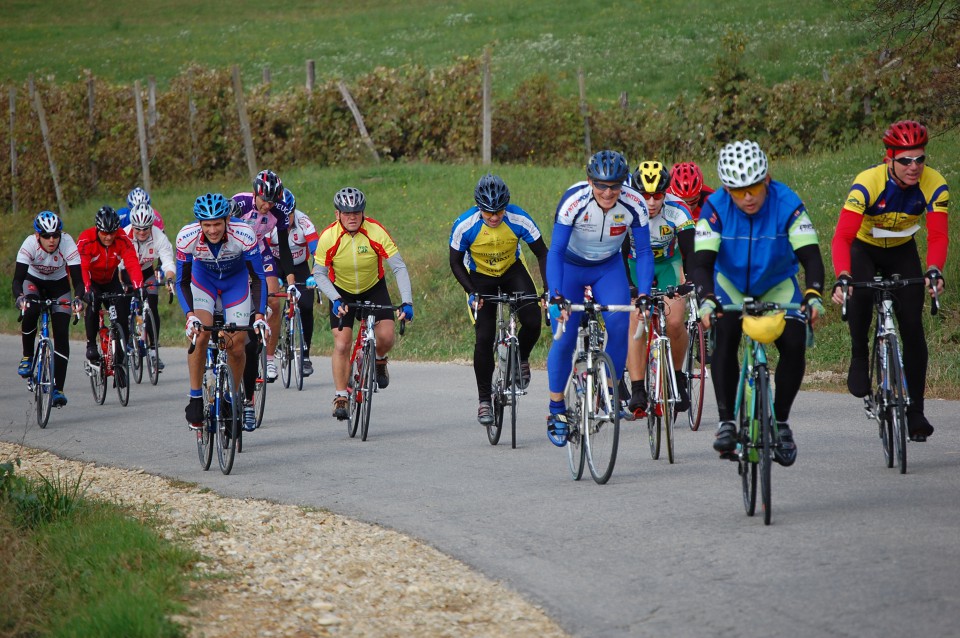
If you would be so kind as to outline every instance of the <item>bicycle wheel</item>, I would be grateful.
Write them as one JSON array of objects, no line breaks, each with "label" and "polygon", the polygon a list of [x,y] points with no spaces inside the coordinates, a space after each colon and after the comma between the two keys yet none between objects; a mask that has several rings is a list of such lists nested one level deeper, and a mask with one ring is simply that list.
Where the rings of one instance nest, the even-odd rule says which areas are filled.
[{"label": "bicycle wheel", "polygon": [[645,381],[648,399],[647,415],[648,437],[649,447],[652,459],[658,460],[660,455],[662,409],[660,393],[661,384],[660,379],[661,373],[659,369],[659,358],[652,348],[647,366]]},{"label": "bicycle wheel", "polygon": [[266,358],[266,349],[265,344],[261,344],[258,348],[258,370],[253,397],[255,414],[256,426],[258,429],[262,424],[264,414],[267,391]]},{"label": "bicycle wheel", "polygon": [[105,349],[103,342],[104,334],[98,331],[96,342],[97,351],[100,355],[98,362],[94,365],[87,361],[84,362],[85,369],[90,377],[91,388],[95,402],[99,405],[103,405],[105,401],[106,391],[106,363],[103,356]]},{"label": "bicycle wheel", "polygon": [[222,473],[226,475],[230,474],[235,458],[239,428],[239,416],[237,412],[242,413],[242,403],[234,388],[234,381],[232,372],[229,366],[220,366],[217,377],[215,404],[216,423],[215,442],[219,465]]},{"label": "bicycle wheel", "polygon": [[740,443],[742,452],[738,461],[738,472],[741,477],[743,502],[747,516],[755,515],[757,488],[757,464],[750,461],[747,451],[751,447],[750,428],[745,413],[750,408],[742,408],[740,416]]},{"label": "bicycle wheel", "polygon": [[144,342],[143,327],[143,317],[139,314],[140,309],[136,312],[131,311],[128,321],[127,332],[129,339],[127,353],[130,358],[130,369],[132,374],[132,378],[137,384],[141,383],[143,374],[143,358],[144,350],[141,348]]},{"label": "bicycle wheel", "polygon": [[486,431],[490,445],[497,445],[501,437],[506,403],[506,371],[501,364],[497,351],[496,341],[494,347],[494,358],[495,366],[492,378],[492,397],[493,415],[494,419],[491,425],[486,426]]},{"label": "bicycle wheel", "polygon": [[291,349],[292,355],[292,368],[294,380],[298,391],[302,391],[304,379],[303,369],[304,351],[304,340],[301,316],[298,308],[296,308],[294,318]]},{"label": "bicycle wheel", "polygon": [[565,400],[568,418],[568,430],[567,445],[569,469],[574,480],[580,480],[582,476],[585,462],[585,447],[582,433],[584,432],[583,415],[583,399],[585,392],[584,382],[586,369],[585,361],[575,363],[565,390]]},{"label": "bicycle wheel", "polygon": [[292,321],[284,312],[281,323],[281,329],[278,343],[275,355],[278,360],[277,363],[280,370],[281,378],[284,388],[289,388],[291,380],[291,368],[292,362],[291,347],[292,337],[291,339]]},{"label": "bicycle wheel", "polygon": [[147,356],[146,358],[147,370],[150,382],[154,386],[158,384],[159,374],[159,352],[158,325],[151,308],[147,305],[144,309],[143,320],[143,333],[144,345]]},{"label": "bicycle wheel", "polygon": [[358,429],[360,418],[359,400],[362,394],[357,391],[361,386],[361,376],[363,365],[363,350],[358,350],[351,365],[351,370],[348,383],[349,387],[349,403],[348,418],[346,422],[349,437],[354,438]]},{"label": "bicycle wheel", "polygon": [[45,428],[48,422],[52,405],[52,397],[54,389],[53,374],[54,359],[51,343],[42,337],[38,342],[34,359],[34,387],[37,422],[40,428]]},{"label": "bicycle wheel", "polygon": [[214,445],[214,434],[216,430],[215,416],[213,408],[215,399],[216,380],[212,370],[207,369],[204,373],[202,385],[204,401],[204,415],[202,429],[196,432],[197,438],[197,447],[200,466],[206,472],[211,465]]},{"label": "bicycle wheel", "polygon": [[505,396],[510,407],[511,423],[511,448],[516,449],[516,432],[518,404],[522,386],[520,366],[520,357],[518,343],[512,340],[508,352],[508,361],[509,363]]},{"label": "bicycle wheel", "polygon": [[772,494],[771,475],[773,444],[772,396],[769,386],[768,369],[764,366],[757,366],[756,371],[756,379],[757,387],[756,391],[758,411],[758,425],[760,429],[759,469],[761,494],[764,524],[769,526],[772,516]]},{"label": "bicycle wheel", "polygon": [[612,474],[616,460],[619,438],[619,428],[620,424],[617,373],[608,354],[604,352],[599,352],[594,355],[594,366],[588,373],[588,381],[586,413],[586,453],[589,469],[596,483],[605,484]]},{"label": "bicycle wheel", "polygon": [[113,334],[111,340],[113,355],[114,386],[117,391],[118,397],[122,406],[127,406],[129,402],[130,384],[130,363],[131,357],[127,356],[126,345],[127,341],[122,327],[117,323],[112,325]]},{"label": "bicycle wheel", "polygon": [[670,350],[666,347],[661,347],[659,368],[661,372],[660,377],[660,405],[662,409],[661,420],[666,441],[667,457],[670,464],[675,463],[674,448],[674,426],[676,413],[674,411],[676,397],[674,395],[674,371],[672,365]]},{"label": "bicycle wheel", "polygon": [[376,373],[375,366],[376,356],[373,341],[368,341],[365,347],[363,370],[361,377],[363,392],[359,402],[361,440],[366,442],[368,434],[372,407],[372,398],[374,391],[376,380]]},{"label": "bicycle wheel", "polygon": [[907,450],[906,445],[908,428],[906,419],[905,408],[907,397],[898,342],[895,335],[890,335],[887,340],[888,354],[890,397],[891,401],[889,418],[891,423],[892,437],[901,474],[905,474],[907,467]]},{"label": "bicycle wheel", "polygon": [[697,321],[688,327],[688,346],[686,355],[684,359],[683,370],[687,383],[687,390],[690,403],[690,407],[687,412],[689,428],[694,431],[698,430],[702,414],[704,395],[704,386],[706,379],[706,341],[702,325]]},{"label": "bicycle wheel", "polygon": [[886,351],[885,340],[878,337],[873,342],[871,355],[872,385],[874,389],[873,400],[873,412],[879,426],[879,436],[881,440],[886,466],[892,469],[894,461],[894,447],[892,429],[892,421],[889,414],[890,396],[886,387],[888,387],[887,375],[884,369],[883,358]]}]

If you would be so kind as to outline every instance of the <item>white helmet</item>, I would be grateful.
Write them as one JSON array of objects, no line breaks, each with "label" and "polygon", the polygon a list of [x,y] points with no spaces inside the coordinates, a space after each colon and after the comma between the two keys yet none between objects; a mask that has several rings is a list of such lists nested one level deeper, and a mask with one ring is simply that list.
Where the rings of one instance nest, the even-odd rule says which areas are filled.
[{"label": "white helmet", "polygon": [[720,180],[723,185],[729,188],[741,188],[755,184],[766,178],[768,170],[768,162],[765,154],[757,143],[749,140],[744,140],[728,144],[721,149],[717,167]]},{"label": "white helmet", "polygon": [[140,203],[133,207],[130,213],[130,222],[133,228],[138,229],[146,229],[152,227],[154,223],[155,217],[153,208],[148,203]]}]

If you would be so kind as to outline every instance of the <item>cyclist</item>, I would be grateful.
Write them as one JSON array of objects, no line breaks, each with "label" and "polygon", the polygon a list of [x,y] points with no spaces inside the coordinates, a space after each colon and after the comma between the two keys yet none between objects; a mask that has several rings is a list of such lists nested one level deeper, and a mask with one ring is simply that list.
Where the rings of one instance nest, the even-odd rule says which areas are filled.
[{"label": "cyclist", "polygon": [[[126,201],[127,205],[117,210],[117,213],[121,220],[121,228],[125,228],[130,225],[130,216],[131,212],[137,205],[142,204],[151,205],[151,200],[149,194],[142,187],[136,187],[128,193]],[[164,230],[164,222],[159,212],[153,209],[154,215],[154,223],[160,230]]]},{"label": "cyclist", "polygon": [[[102,293],[123,293],[125,288],[119,278],[119,267],[122,262],[133,288],[138,290],[142,287],[143,279],[137,252],[128,236],[120,230],[120,218],[111,206],[102,206],[95,215],[95,227],[84,230],[79,236],[77,243],[87,304],[85,313],[86,357],[90,362],[98,362],[100,354],[95,343],[99,326],[99,308],[104,305],[97,297]],[[117,302],[116,307],[119,325],[125,327],[129,325],[129,304]],[[115,369],[115,383],[122,388],[128,381],[122,373],[124,368],[119,364]],[[121,351],[118,356],[120,364],[125,353]]]},{"label": "cyclist", "polygon": [[[454,221],[450,237],[450,267],[456,279],[468,294],[471,308],[476,308],[474,366],[479,398],[478,421],[485,426],[493,423],[491,384],[494,367],[493,346],[496,328],[496,304],[483,304],[480,294],[495,295],[499,292],[536,294],[534,283],[523,261],[519,242],[525,241],[538,260],[542,282],[546,280],[546,265],[547,249],[538,226],[526,211],[510,202],[510,192],[504,181],[497,175],[487,174],[480,179],[474,191],[475,206],[467,210]],[[526,389],[530,379],[529,355],[541,334],[540,305],[532,303],[517,309],[520,326],[518,337],[522,386]]]},{"label": "cyclist", "polygon": [[[648,225],[649,212],[640,193],[624,183],[630,173],[627,162],[619,152],[604,150],[593,155],[585,168],[587,179],[571,186],[562,196],[557,208],[547,262],[547,279],[551,289],[550,315],[560,321],[572,320],[574,326],[578,325],[580,313],[568,313],[561,308],[567,299],[582,300],[585,286],[591,286],[595,302],[603,304],[630,304],[630,289],[621,255],[621,246],[629,229],[637,247],[637,285],[641,299],[649,293],[653,276],[653,259]],[[568,430],[564,391],[572,366],[572,354],[576,344],[577,329],[565,330],[548,353],[548,375],[550,398],[547,432],[551,442],[560,447],[565,446]],[[627,352],[629,318],[619,313],[604,313],[604,319],[608,336],[606,347],[618,375],[624,368]]]},{"label": "cyclist", "polygon": [[[948,187],[941,173],[926,165],[927,128],[916,121],[904,120],[892,124],[882,137],[887,152],[883,162],[860,173],[855,179],[841,211],[832,244],[833,266],[839,281],[833,292],[833,302],[842,303],[841,283],[871,281],[876,273],[887,277],[896,273],[905,278],[925,277],[928,287],[932,277],[940,294],[944,285],[941,274],[948,250]],[[924,398],[928,353],[922,320],[924,290],[919,286],[909,286],[893,292],[897,302],[894,306],[903,343],[903,364],[910,402],[907,411],[908,430],[911,440],[922,442],[935,431],[924,415]],[[849,392],[856,397],[864,397],[870,392],[868,368],[868,337],[873,309],[873,294],[867,289],[854,290],[848,304],[848,322],[851,338],[851,360],[847,383]],[[926,273],[922,269],[915,234],[922,216],[925,220],[927,230]]]},{"label": "cyclist", "polygon": [[[641,163],[632,177],[632,185],[643,197],[649,212],[650,243],[653,251],[655,274],[655,286],[661,289],[682,284],[687,278],[689,257],[693,252],[695,227],[689,211],[683,200],[667,191],[672,179],[663,164],[657,161],[646,161]],[[675,409],[681,413],[689,408],[686,377],[681,371],[688,338],[684,318],[685,302],[680,296],[665,300],[666,335],[670,338],[673,363],[675,368],[678,394]],[[629,339],[627,366],[631,381],[629,411],[644,417],[648,400],[645,384],[646,363],[644,359],[645,342]],[[629,334],[635,334],[640,314],[631,314]],[[634,249],[630,244],[631,260]]]},{"label": "cyclist", "polygon": [[694,222],[698,221],[702,207],[707,198],[715,191],[705,184],[702,170],[695,162],[682,162],[673,165],[670,171],[670,184],[667,193],[683,200],[689,210]]},{"label": "cyclist", "polygon": [[[147,302],[152,312],[157,333],[159,336],[160,324],[159,301],[159,289],[161,285],[172,286],[176,273],[176,267],[172,246],[165,234],[156,224],[156,211],[147,203],[139,203],[134,206],[129,216],[130,224],[123,229],[136,249],[147,294]],[[161,372],[164,366],[159,358],[154,363]],[[155,261],[160,260],[160,271],[155,270]],[[147,335],[149,340],[153,335]],[[155,354],[151,351],[151,357]]]},{"label": "cyclist", "polygon": [[[314,327],[314,307],[316,282],[312,274],[314,255],[318,239],[318,233],[313,223],[306,214],[296,208],[295,198],[288,189],[284,189],[284,201],[288,203],[290,211],[288,215],[288,238],[293,264],[294,279],[304,282],[305,285],[297,285],[299,296],[297,303],[300,309],[304,344],[306,348],[303,361],[303,376],[310,376],[314,370],[309,355]],[[275,227],[269,236],[268,241],[274,260],[279,260],[280,255],[277,229]],[[280,278],[285,279],[285,273],[281,270]]]},{"label": "cyclist", "polygon": [[[68,278],[72,279],[74,291],[73,309],[77,309],[82,305],[83,281],[80,269],[80,260],[76,244],[71,236],[63,231],[63,223],[59,216],[50,211],[41,211],[33,221],[34,232],[25,239],[18,251],[13,279],[13,293],[18,306],[23,312],[21,327],[23,355],[17,370],[21,377],[30,377],[41,307],[30,300],[50,299],[65,303],[70,301],[70,284]],[[68,403],[63,391],[69,356],[69,306],[51,306],[51,319],[54,348],[54,390],[52,396],[52,406],[61,407]]]},{"label": "cyclist", "polygon": [[[737,429],[734,419],[734,407],[739,377],[737,354],[742,332],[739,313],[722,313],[722,304],[741,303],[745,297],[781,303],[804,303],[812,325],[823,312],[822,297],[824,269],[816,232],[800,198],[786,184],[770,179],[767,156],[756,142],[745,140],[727,144],[719,151],[718,172],[723,188],[708,198],[698,222],[695,249],[694,279],[701,300],[700,315],[705,328],[715,327],[715,345],[712,367],[714,387],[720,421],[713,446],[723,457],[735,460]],[[795,463],[797,448],[788,419],[805,371],[806,315],[800,311],[787,311],[785,329],[775,343],[781,357],[775,373],[774,409],[782,444],[775,452],[775,460],[786,467]],[[801,289],[797,276],[802,264],[807,288]]]},{"label": "cyclist", "polygon": [[[292,211],[293,197],[288,202],[284,197],[286,190],[277,174],[270,170],[262,170],[254,179],[252,192],[236,193],[232,198],[239,207],[239,217],[249,223],[255,232],[262,255],[262,260],[269,296],[280,290],[279,271],[286,274],[287,292],[298,297],[299,292],[294,284],[293,261],[288,240],[289,226],[289,215]],[[274,382],[278,376],[274,356],[279,334],[279,313],[281,302],[280,298],[268,297],[268,321],[271,331],[266,343],[267,351],[266,373],[268,382]],[[251,388],[257,376],[257,364],[255,354],[256,344],[252,342],[248,347],[247,365],[244,378],[247,386]],[[277,233],[279,252],[279,265],[275,260],[267,239],[275,228]],[[252,407],[245,415],[245,419],[253,419]]]},{"label": "cyclist", "polygon": [[[188,339],[196,338],[196,349],[188,357],[190,384],[188,404],[185,409],[185,418],[192,429],[200,429],[203,421],[202,383],[209,333],[200,329],[200,325],[211,325],[215,310],[222,310],[225,324],[252,325],[264,336],[268,330],[264,317],[266,305],[265,293],[266,287],[260,249],[255,235],[247,223],[230,219],[231,203],[221,193],[208,193],[197,198],[193,210],[196,221],[183,227],[177,235],[176,279],[178,299],[186,317],[185,333]],[[245,334],[242,339],[236,334],[227,336],[228,361],[236,383],[242,378],[246,356],[244,343],[251,339]],[[254,386],[245,383],[245,402],[252,401]],[[244,430],[254,429],[245,419]]]},{"label": "cyclist", "polygon": [[[353,344],[352,327],[356,315],[350,304],[363,301],[392,306],[384,274],[384,260],[393,271],[401,297],[400,320],[412,321],[414,316],[410,278],[405,264],[392,238],[380,223],[365,215],[366,199],[361,190],[345,186],[333,196],[337,220],[320,232],[316,252],[314,275],[318,286],[331,302],[330,321],[335,345],[331,360],[335,391],[332,415],[340,421],[348,418],[348,386],[351,352]],[[394,345],[394,314],[387,310],[375,311],[377,356],[376,365],[377,385],[382,389],[389,385],[387,355]]]}]

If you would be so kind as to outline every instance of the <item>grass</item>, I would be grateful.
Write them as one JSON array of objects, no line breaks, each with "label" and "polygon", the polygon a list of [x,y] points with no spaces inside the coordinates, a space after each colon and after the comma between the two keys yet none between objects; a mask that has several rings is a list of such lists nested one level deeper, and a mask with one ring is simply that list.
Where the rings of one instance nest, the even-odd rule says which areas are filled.
[{"label": "grass", "polygon": [[623,90],[632,98],[664,104],[683,90],[707,82],[724,33],[733,32],[747,34],[747,56],[759,77],[772,84],[795,76],[818,77],[831,58],[854,59],[870,37],[848,4],[816,0],[800,3],[783,0],[745,3],[740,0],[690,0],[682,5],[646,2],[587,4],[573,0],[518,2],[508,0],[359,0],[349,3],[297,0],[264,6],[251,0],[217,1],[170,0],[141,2],[102,0],[45,1],[8,3],[4,10],[5,25],[0,40],[6,59],[6,77],[21,83],[30,74],[55,76],[60,82],[80,77],[85,69],[114,82],[128,83],[154,75],[162,86],[191,62],[223,68],[239,64],[245,82],[260,82],[264,68],[270,68],[273,84],[284,88],[305,83],[305,60],[315,59],[318,80],[355,78],[379,66],[396,67],[407,63],[443,68],[462,56],[478,56],[490,49],[495,92],[507,92],[525,78],[542,72],[556,79],[565,95],[577,95],[577,68],[585,69],[590,99],[613,104]]}]

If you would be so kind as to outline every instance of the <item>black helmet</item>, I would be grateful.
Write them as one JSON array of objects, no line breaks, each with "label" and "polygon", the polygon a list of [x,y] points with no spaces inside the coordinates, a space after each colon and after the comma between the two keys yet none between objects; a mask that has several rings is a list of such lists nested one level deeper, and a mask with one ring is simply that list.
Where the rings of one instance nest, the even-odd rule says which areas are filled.
[{"label": "black helmet", "polygon": [[336,210],[343,212],[364,212],[366,203],[365,196],[361,190],[351,187],[344,187],[335,194],[334,201]]},{"label": "black helmet", "polygon": [[623,155],[615,151],[609,150],[606,150],[595,153],[591,158],[587,166],[587,174],[591,179],[601,181],[622,183],[629,175],[629,167]]},{"label": "black helmet", "polygon": [[109,206],[103,206],[97,211],[95,219],[95,224],[98,231],[109,233],[119,231],[121,222],[119,216],[113,208]]},{"label": "black helmet", "polygon": [[510,195],[509,190],[504,182],[499,176],[488,173],[479,180],[474,193],[476,203],[480,210],[486,212],[498,212],[504,210],[510,200]]},{"label": "black helmet", "polygon": [[634,188],[642,193],[665,193],[671,181],[670,173],[665,168],[661,162],[657,161],[645,161],[640,164],[637,170],[632,177],[632,184]]},{"label": "black helmet", "polygon": [[284,188],[280,179],[272,170],[262,170],[256,177],[253,183],[253,194],[268,202],[275,203],[282,201]]}]

